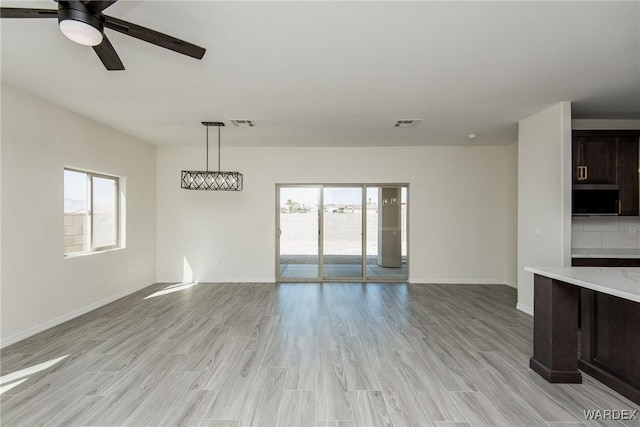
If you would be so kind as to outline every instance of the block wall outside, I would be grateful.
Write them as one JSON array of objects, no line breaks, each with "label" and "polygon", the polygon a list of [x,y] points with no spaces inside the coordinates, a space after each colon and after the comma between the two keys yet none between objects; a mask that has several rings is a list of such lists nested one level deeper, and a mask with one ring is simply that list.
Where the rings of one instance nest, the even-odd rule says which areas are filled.
[{"label": "block wall outside", "polygon": [[[342,213],[324,212],[324,236],[325,242],[324,251],[325,255],[350,255],[361,254],[362,213],[359,209],[349,213]],[[280,213],[280,224],[281,232],[280,249],[282,255],[310,255],[317,254],[318,248],[318,211],[311,211],[304,213]],[[367,234],[366,239],[367,255],[378,255],[378,214],[377,209],[367,209]],[[402,225],[402,255],[406,257],[406,205],[403,205],[401,213]]]},{"label": "block wall outside", "polygon": [[87,249],[87,228],[88,213],[64,213],[64,254],[86,251]]}]

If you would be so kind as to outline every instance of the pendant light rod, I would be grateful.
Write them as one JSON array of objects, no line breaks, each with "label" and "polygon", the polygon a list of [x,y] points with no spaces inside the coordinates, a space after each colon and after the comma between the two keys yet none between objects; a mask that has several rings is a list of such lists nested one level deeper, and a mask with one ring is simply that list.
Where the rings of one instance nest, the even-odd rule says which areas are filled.
[{"label": "pendant light rod", "polygon": [[206,126],[206,169],[205,169],[208,173],[209,171],[209,130],[209,126]]},{"label": "pendant light rod", "polygon": [[208,166],[209,162],[209,127],[212,126],[218,127],[218,167],[217,171],[221,171],[220,167],[221,161],[220,162],[221,152],[221,141],[220,128],[226,125],[222,122],[213,122],[203,121],[202,124],[207,128],[206,135],[206,143],[207,147],[206,156],[206,171],[210,171]]}]

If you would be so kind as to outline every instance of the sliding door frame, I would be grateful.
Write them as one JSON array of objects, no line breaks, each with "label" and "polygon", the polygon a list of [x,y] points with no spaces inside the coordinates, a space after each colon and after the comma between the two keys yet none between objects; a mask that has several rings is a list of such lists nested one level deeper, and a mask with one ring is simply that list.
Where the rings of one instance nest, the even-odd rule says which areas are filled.
[{"label": "sliding door frame", "polygon": [[[321,280],[324,281],[333,281],[338,282],[353,281],[360,282],[365,281],[366,277],[366,208],[366,184],[355,183],[357,184],[322,184],[322,191],[321,222],[322,236],[323,238],[321,247],[322,255],[322,264],[323,266]],[[361,222],[361,274],[359,277],[349,276],[342,277],[338,276],[333,276],[329,277],[324,275],[324,194],[324,190],[327,188],[360,188],[361,192],[361,205],[362,209]]]},{"label": "sliding door frame", "polygon": [[[276,244],[275,258],[276,282],[316,282],[321,281],[323,274],[323,261],[322,257],[323,251],[322,245],[323,239],[323,231],[322,223],[323,219],[321,206],[323,206],[323,189],[322,185],[316,184],[276,184],[276,202],[275,206],[276,220],[275,238]],[[317,268],[318,276],[314,278],[282,278],[280,271],[280,239],[281,235],[280,220],[280,198],[281,188],[290,188],[288,187],[303,188],[313,188],[318,190],[318,216],[317,220],[318,238],[318,270]]]},{"label": "sliding door frame", "polygon": [[[277,283],[316,282],[378,282],[405,283],[409,282],[410,214],[410,185],[406,183],[282,183],[276,183],[275,212],[275,275]],[[367,220],[366,203],[367,191],[368,187],[385,187],[406,188],[406,246],[407,250],[406,259],[406,276],[402,278],[368,278],[367,273]],[[281,277],[280,270],[280,238],[281,234],[280,223],[280,189],[289,187],[302,188],[319,188],[318,213],[318,277],[312,278]],[[324,188],[338,188],[340,187],[361,188],[362,199],[361,240],[362,273],[361,277],[324,277]]]}]

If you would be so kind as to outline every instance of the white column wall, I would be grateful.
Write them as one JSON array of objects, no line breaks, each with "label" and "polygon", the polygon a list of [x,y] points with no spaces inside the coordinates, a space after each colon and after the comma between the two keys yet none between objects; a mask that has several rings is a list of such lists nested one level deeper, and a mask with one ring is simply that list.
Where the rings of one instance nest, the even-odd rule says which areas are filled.
[{"label": "white column wall", "polygon": [[[524,271],[525,266],[570,266],[571,227],[571,103],[563,102],[552,106],[519,122],[518,159],[518,309],[533,314],[533,274]],[[539,235],[533,235],[539,231]]]}]

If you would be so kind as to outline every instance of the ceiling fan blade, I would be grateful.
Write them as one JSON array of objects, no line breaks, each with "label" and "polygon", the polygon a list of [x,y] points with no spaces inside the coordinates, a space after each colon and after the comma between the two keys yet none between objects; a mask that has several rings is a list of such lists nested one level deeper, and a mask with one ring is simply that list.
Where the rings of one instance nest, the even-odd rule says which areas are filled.
[{"label": "ceiling fan blade", "polygon": [[96,13],[100,12],[114,4],[118,0],[80,0],[91,12]]},{"label": "ceiling fan blade", "polygon": [[41,9],[19,8],[14,8],[2,7],[0,10],[0,17],[3,18],[57,18],[58,14],[58,11],[53,9]]},{"label": "ceiling fan blade", "polygon": [[117,53],[110,42],[108,38],[103,33],[103,39],[102,43],[98,45],[93,47],[94,50],[107,70],[111,71],[124,70],[125,68],[120,59]]},{"label": "ceiling fan blade", "polygon": [[176,38],[126,21],[111,17],[105,16],[106,22],[105,27],[164,48],[198,59],[200,59],[204,56],[206,49]]}]

